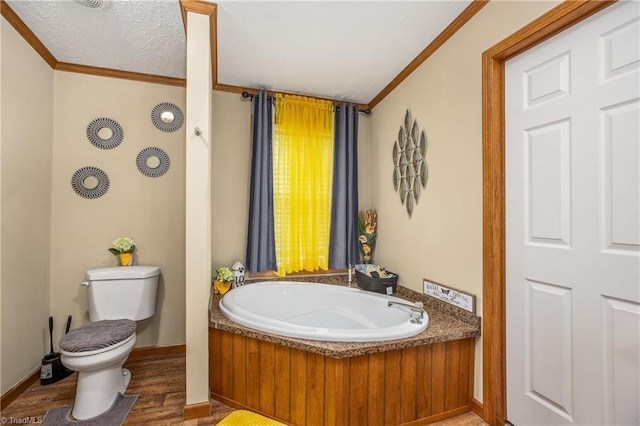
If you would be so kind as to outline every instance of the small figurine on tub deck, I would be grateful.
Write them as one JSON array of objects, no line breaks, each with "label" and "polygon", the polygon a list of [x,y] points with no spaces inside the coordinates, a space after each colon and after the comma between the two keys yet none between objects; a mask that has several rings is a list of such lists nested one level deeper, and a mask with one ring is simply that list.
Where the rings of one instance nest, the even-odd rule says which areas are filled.
[{"label": "small figurine on tub deck", "polygon": [[245,277],[245,270],[244,266],[241,262],[237,261],[233,264],[232,270],[234,275],[232,288],[240,287],[240,286],[244,285]]}]

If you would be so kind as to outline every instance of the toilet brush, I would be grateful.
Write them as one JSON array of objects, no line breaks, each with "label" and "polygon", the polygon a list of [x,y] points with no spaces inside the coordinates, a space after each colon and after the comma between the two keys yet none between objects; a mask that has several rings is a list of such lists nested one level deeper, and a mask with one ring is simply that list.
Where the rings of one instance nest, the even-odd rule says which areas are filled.
[{"label": "toilet brush", "polygon": [[[61,361],[61,354],[53,351],[53,317],[49,316],[49,323],[50,347],[50,353],[44,356],[41,367],[40,381],[41,385],[46,385],[54,383],[67,377],[73,372],[64,367]],[[67,322],[70,327],[70,316]]]},{"label": "toilet brush", "polygon": [[[67,367],[63,365],[63,376],[62,378],[68,377],[69,375],[73,374],[73,371],[68,369]],[[72,315],[68,315],[67,322],[65,330],[65,335],[69,332],[72,318]]]}]

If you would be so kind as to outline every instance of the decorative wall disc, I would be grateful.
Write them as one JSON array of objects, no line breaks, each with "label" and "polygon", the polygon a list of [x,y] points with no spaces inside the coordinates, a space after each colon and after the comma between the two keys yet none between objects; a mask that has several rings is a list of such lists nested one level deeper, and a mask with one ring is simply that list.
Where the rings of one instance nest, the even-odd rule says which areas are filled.
[{"label": "decorative wall disc", "polygon": [[114,119],[103,117],[94,120],[87,126],[86,133],[87,137],[92,144],[97,147],[103,149],[111,149],[116,147],[123,141],[124,135],[123,129]]},{"label": "decorative wall disc", "polygon": [[71,185],[74,191],[80,196],[84,198],[91,199],[99,198],[108,191],[110,182],[106,173],[102,170],[98,168],[90,166],[86,166],[76,171],[71,178]]},{"label": "decorative wall disc", "polygon": [[146,176],[154,178],[164,175],[169,170],[170,164],[169,156],[162,149],[155,147],[148,147],[139,152],[136,160],[136,164],[140,172]]},{"label": "decorative wall disc", "polygon": [[421,190],[420,186],[426,187],[428,172],[426,162],[426,158],[427,142],[425,132],[420,130],[418,126],[417,120],[413,120],[408,109],[398,133],[398,139],[394,142],[392,156],[393,154],[393,180],[394,190],[399,193],[401,203],[404,204],[410,218],[415,204],[417,204],[421,194]]},{"label": "decorative wall disc", "polygon": [[184,122],[184,116],[179,107],[171,103],[164,102],[157,105],[153,108],[151,115],[151,119],[155,127],[164,132],[174,132],[181,128]]}]

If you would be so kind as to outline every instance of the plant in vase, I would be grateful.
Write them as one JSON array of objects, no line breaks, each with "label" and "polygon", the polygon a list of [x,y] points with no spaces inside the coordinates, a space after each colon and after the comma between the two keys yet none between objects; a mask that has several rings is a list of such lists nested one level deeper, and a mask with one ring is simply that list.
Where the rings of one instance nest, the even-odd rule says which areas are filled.
[{"label": "plant in vase", "polygon": [[108,249],[111,253],[118,257],[121,265],[124,266],[129,266],[133,264],[133,253],[135,249],[135,243],[133,239],[129,237],[122,237],[118,238],[112,242],[112,247]]},{"label": "plant in vase", "polygon": [[226,267],[216,268],[216,277],[214,281],[214,294],[225,294],[231,287],[233,281],[234,275],[230,268]]},{"label": "plant in vase", "polygon": [[375,249],[377,233],[377,214],[376,210],[361,210],[359,213],[359,232],[360,230],[359,243],[361,256],[363,264],[369,264],[373,263],[373,253]]}]

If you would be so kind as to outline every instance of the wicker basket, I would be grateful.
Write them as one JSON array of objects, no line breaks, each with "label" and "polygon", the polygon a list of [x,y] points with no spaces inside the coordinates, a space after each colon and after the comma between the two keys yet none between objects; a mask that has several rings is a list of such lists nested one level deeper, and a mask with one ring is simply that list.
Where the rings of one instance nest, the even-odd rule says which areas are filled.
[{"label": "wicker basket", "polygon": [[392,272],[386,271],[393,276],[386,278],[378,278],[369,276],[360,272],[356,266],[356,279],[358,287],[364,290],[390,295],[396,292],[397,286],[398,275]]}]

